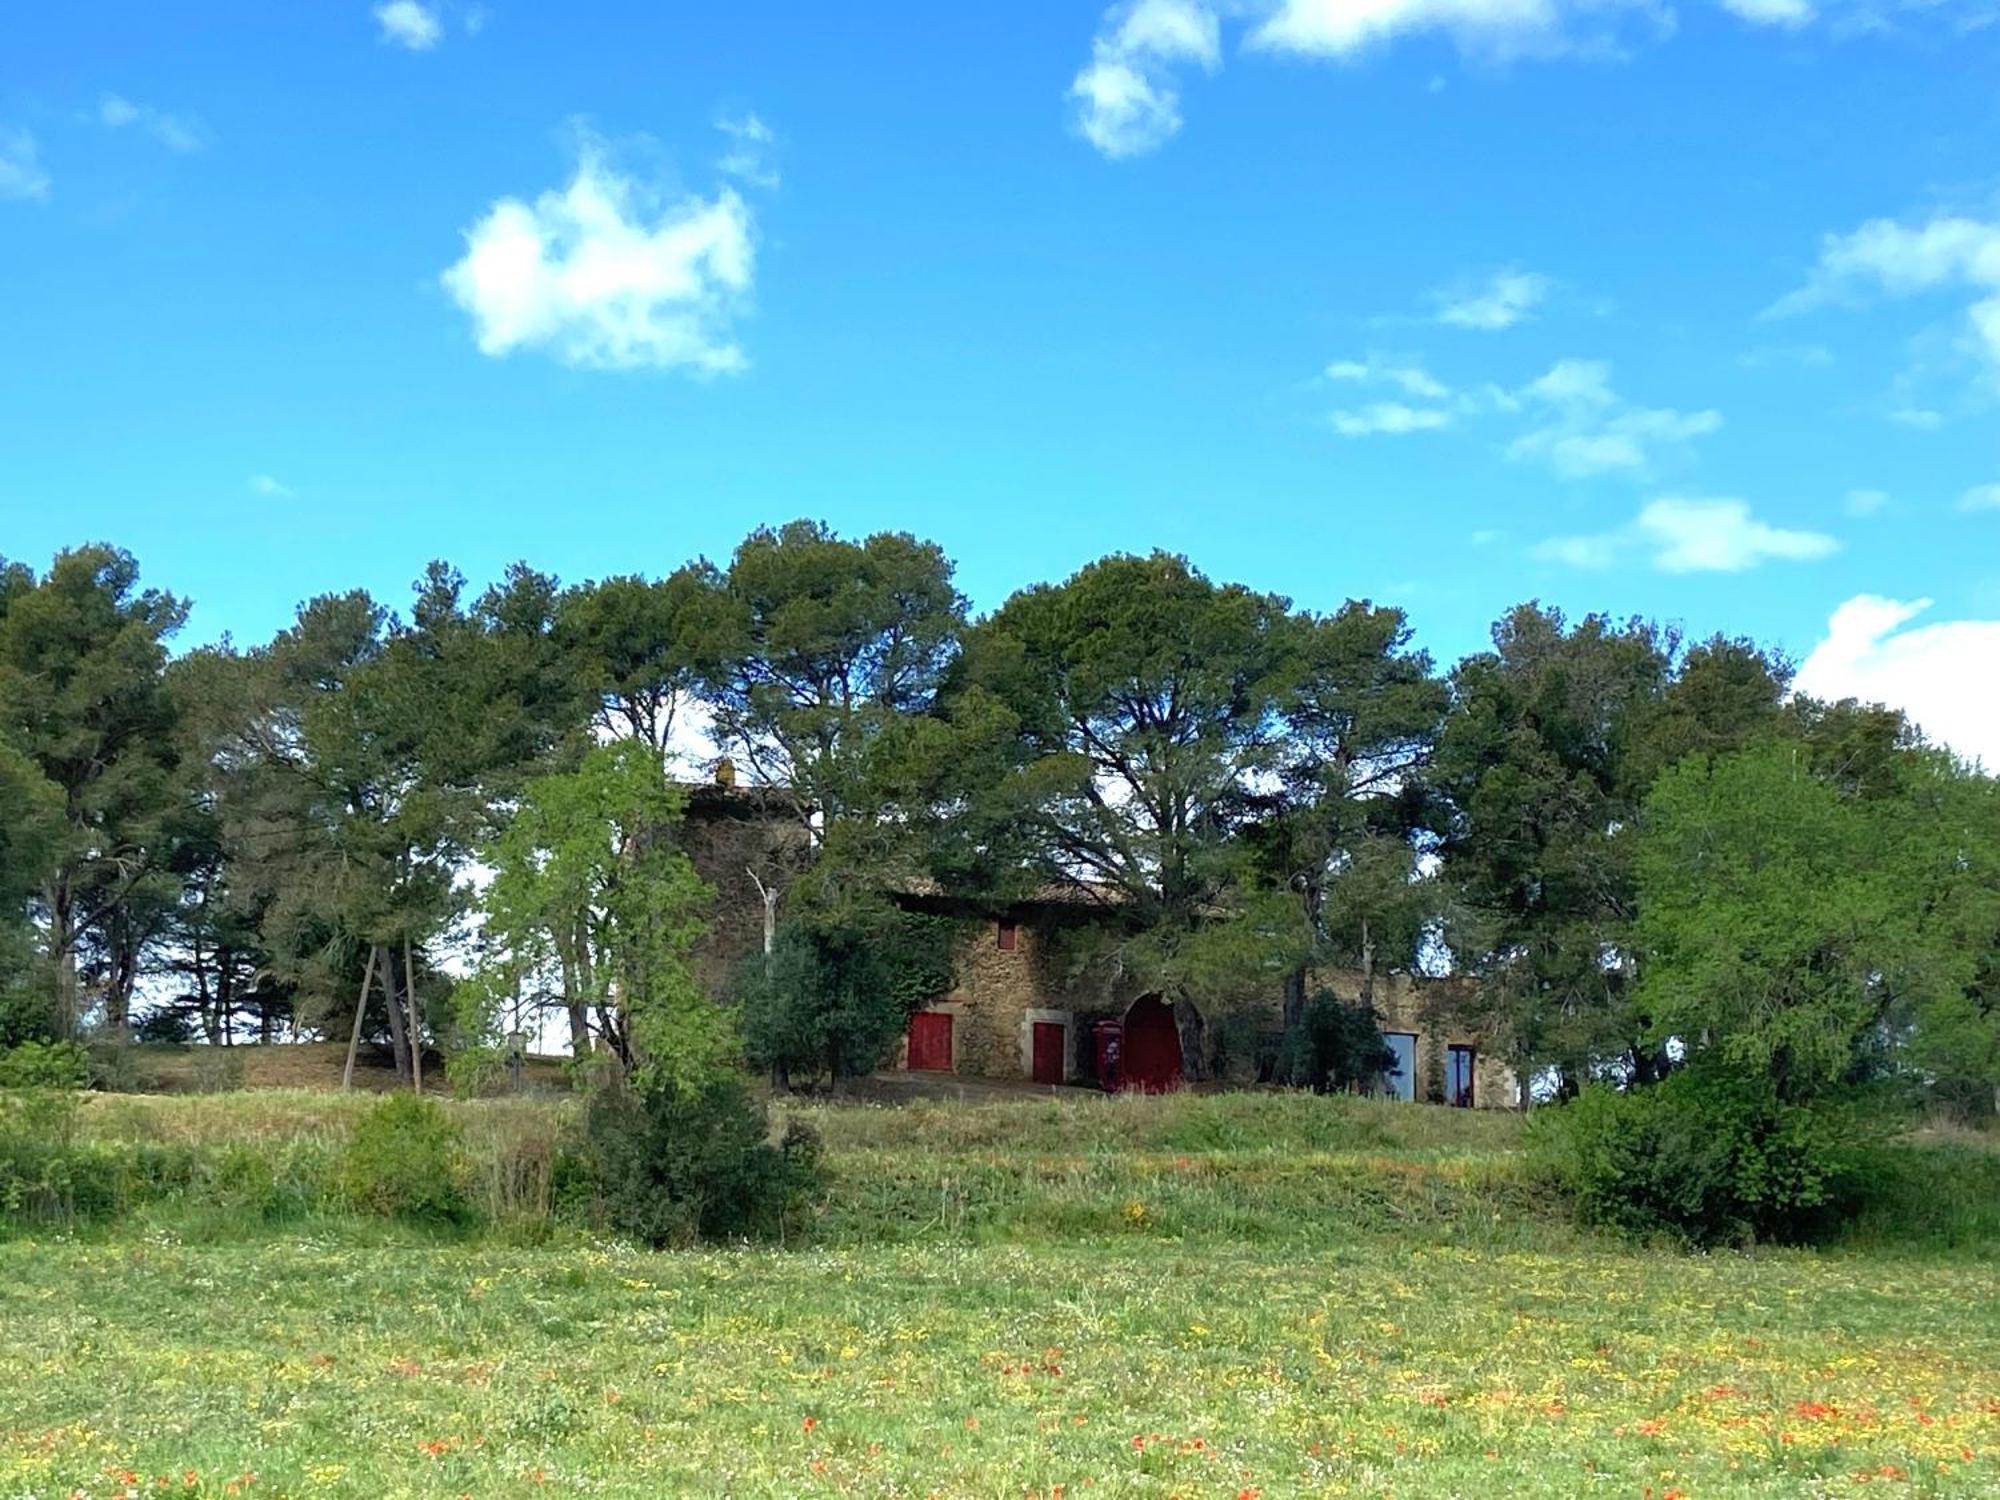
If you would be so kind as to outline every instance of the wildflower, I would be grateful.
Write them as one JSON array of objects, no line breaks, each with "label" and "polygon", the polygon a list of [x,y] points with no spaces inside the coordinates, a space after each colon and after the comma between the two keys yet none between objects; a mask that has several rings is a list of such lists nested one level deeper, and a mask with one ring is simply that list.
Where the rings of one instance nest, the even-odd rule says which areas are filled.
[{"label": "wildflower", "polygon": [[806,1433],[810,1433],[815,1429],[818,1424],[818,1418],[811,1416],[806,1416],[802,1422],[802,1431]]}]

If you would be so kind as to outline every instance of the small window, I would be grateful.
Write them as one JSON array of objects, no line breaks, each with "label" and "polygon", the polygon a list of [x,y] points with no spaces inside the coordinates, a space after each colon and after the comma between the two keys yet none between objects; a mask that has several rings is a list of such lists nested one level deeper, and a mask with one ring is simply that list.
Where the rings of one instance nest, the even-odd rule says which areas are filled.
[{"label": "small window", "polygon": [[1474,1083],[1476,1049],[1468,1045],[1451,1045],[1447,1051],[1447,1101],[1451,1106],[1469,1108],[1475,1106]]},{"label": "small window", "polygon": [[1004,919],[999,921],[996,926],[996,942],[999,950],[1005,952],[1016,951],[1018,944],[1018,923],[1012,920]]}]

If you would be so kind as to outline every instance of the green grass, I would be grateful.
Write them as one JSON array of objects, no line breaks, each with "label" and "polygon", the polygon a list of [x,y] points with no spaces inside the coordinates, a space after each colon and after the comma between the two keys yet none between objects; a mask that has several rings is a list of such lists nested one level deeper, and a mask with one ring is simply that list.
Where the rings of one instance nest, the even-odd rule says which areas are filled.
[{"label": "green grass", "polygon": [[[661,1495],[1404,1495],[1984,1495],[2000,1492],[2000,1272],[1986,1243],[1898,1242],[1881,1223],[1869,1248],[1696,1256],[1611,1242],[1572,1230],[1517,1177],[1515,1119],[1354,1100],[1235,1097],[800,1109],[827,1137],[830,1181],[804,1246],[656,1255],[545,1227],[516,1199],[508,1227],[460,1241],[322,1214],[276,1225],[171,1196],[110,1227],[34,1230],[0,1243],[0,1497],[156,1493],[326,1496]],[[356,1116],[356,1100],[255,1095],[91,1101],[87,1133],[163,1151],[334,1154]],[[555,1138],[551,1106],[467,1105],[458,1110],[475,1157],[496,1162]],[[1975,1186],[1997,1158],[1973,1142],[1930,1151]]]}]

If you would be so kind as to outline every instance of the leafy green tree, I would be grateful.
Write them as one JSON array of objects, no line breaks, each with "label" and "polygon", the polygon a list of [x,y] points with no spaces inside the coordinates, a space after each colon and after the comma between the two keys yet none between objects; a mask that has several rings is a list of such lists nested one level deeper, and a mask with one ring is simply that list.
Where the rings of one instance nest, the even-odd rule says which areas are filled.
[{"label": "leafy green tree", "polygon": [[952,565],[939,547],[904,533],[881,533],[857,542],[840,538],[821,522],[795,521],[775,530],[759,529],[740,545],[720,581],[725,616],[704,678],[718,742],[766,785],[788,790],[796,815],[818,844],[843,820],[869,821],[881,809],[875,774],[877,748],[902,719],[930,713],[964,631],[965,603],[952,581]]},{"label": "leafy green tree", "polygon": [[177,805],[173,705],[163,683],[167,639],[185,622],[186,606],[170,594],[139,587],[139,568],[132,555],[104,545],[61,552],[40,579],[19,565],[0,565],[0,734],[62,798],[61,834],[48,860],[37,904],[45,960],[53,978],[56,1025],[65,1036],[75,1031],[84,1011],[83,969],[89,967],[111,1033],[123,1036],[143,946],[151,937],[152,894],[165,840],[163,824]]},{"label": "leafy green tree", "polygon": [[[1297,667],[1294,634],[1286,600],[1233,585],[1217,585],[1176,556],[1102,558],[1060,585],[1039,585],[1019,592],[969,634],[962,691],[1005,709],[1016,749],[1011,763],[970,805],[982,835],[1014,852],[1019,866],[1034,877],[1068,884],[1115,907],[1133,941],[1121,955],[1122,966],[1178,996],[1219,953],[1241,947],[1208,933],[1252,884],[1247,852],[1238,837],[1258,813],[1258,788],[1279,770],[1284,752],[1284,710]],[[1190,1067],[1201,1057],[1192,1009],[1177,1010]]]},{"label": "leafy green tree", "polygon": [[60,789],[45,778],[34,761],[0,737],[0,1049],[53,1036],[56,1022],[52,988],[36,955],[30,909],[51,877],[64,836],[63,799]]},{"label": "leafy green tree", "polygon": [[1401,610],[1352,601],[1333,615],[1297,620],[1294,682],[1284,701],[1286,728],[1279,787],[1264,818],[1248,832],[1269,880],[1297,895],[1304,932],[1303,951],[1287,978],[1284,1018],[1289,1060],[1282,1073],[1324,1072],[1311,1062],[1321,1051],[1304,1036],[1310,969],[1331,962],[1356,967],[1361,973],[1360,1007],[1372,1013],[1377,966],[1413,969],[1438,905],[1437,882],[1421,878],[1420,857],[1428,830],[1428,802],[1423,777],[1445,709],[1445,687],[1432,673],[1429,656],[1410,645],[1410,630]]},{"label": "leafy green tree", "polygon": [[737,994],[747,1060],[783,1087],[824,1080],[833,1084],[868,1073],[886,1063],[914,1008],[952,988],[958,927],[950,918],[900,911],[883,902],[863,912],[849,911],[836,923],[793,919],[780,929],[771,955],[748,960],[739,976]]},{"label": "leafy green tree", "polygon": [[1621,626],[1595,615],[1570,625],[1559,612],[1529,604],[1511,612],[1494,627],[1494,649],[1462,660],[1451,676],[1451,704],[1427,781],[1448,809],[1440,849],[1454,907],[1451,939],[1461,966],[1478,978],[1486,1023],[1521,1078],[1555,1068],[1567,1093],[1608,1066],[1640,1082],[1657,1078],[1670,1061],[1647,1038],[1649,1027],[1634,999],[1635,952],[1631,926],[1640,910],[1631,864],[1633,838],[1644,798],[1662,769],[1687,753],[1731,749],[1775,725],[1788,673],[1746,643],[1716,640],[1684,652],[1675,635],[1638,620]]},{"label": "leafy green tree", "polygon": [[2000,804],[1992,783],[1935,752],[1909,752],[1896,795],[1857,796],[1815,771],[1811,751],[1786,739],[1727,757],[1687,759],[1663,775],[1648,799],[1638,847],[1640,990],[1656,1039],[1671,1039],[1694,1059],[1767,1081],[1782,1100],[1804,1103],[1896,1063],[1901,1052],[1927,1073],[1941,1068],[1991,1088],[2000,1027],[1982,1002],[2000,906]]},{"label": "leafy green tree", "polygon": [[660,580],[620,575],[580,586],[564,593],[557,608],[556,635],[561,651],[593,698],[592,713],[601,733],[638,738],[665,754],[683,712],[699,691],[702,669],[730,646],[735,616],[717,570],[704,562],[691,564]]},{"label": "leafy green tree", "polygon": [[738,1044],[729,1016],[700,989],[692,956],[709,893],[672,837],[684,807],[684,793],[666,780],[652,744],[625,739],[590,750],[575,769],[535,777],[523,787],[519,809],[484,855],[494,872],[484,900],[489,954],[474,985],[474,1000],[490,1014],[513,995],[546,996],[560,1004],[571,1020],[573,1045],[582,1057],[592,1035],[624,1064],[678,1088],[696,1087],[735,1060]]}]

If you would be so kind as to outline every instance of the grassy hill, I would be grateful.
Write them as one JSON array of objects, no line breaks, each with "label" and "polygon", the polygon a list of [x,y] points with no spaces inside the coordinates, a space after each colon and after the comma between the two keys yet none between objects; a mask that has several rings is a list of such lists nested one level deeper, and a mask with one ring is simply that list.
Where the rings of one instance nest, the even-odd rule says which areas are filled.
[{"label": "grassy hill", "polygon": [[[1356,1100],[1273,1095],[799,1106],[828,1141],[829,1182],[804,1245],[657,1255],[555,1229],[536,1216],[537,1180],[569,1100],[454,1105],[484,1171],[481,1190],[513,1227],[461,1241],[286,1206],[264,1190],[334,1155],[368,1099],[277,1092],[89,1101],[84,1131],[187,1164],[184,1187],[116,1227],[92,1232],[27,1231],[0,1245],[0,1495],[149,1492],[315,1495],[1320,1495],[1699,1495],[1990,1494],[2000,1490],[2000,1277],[1994,1156],[1975,1143],[1919,1146],[1933,1204],[1889,1208],[1843,1249],[1695,1256],[1576,1232],[1521,1176],[1516,1118]],[[226,1176],[254,1158],[270,1170],[229,1208]]]}]

